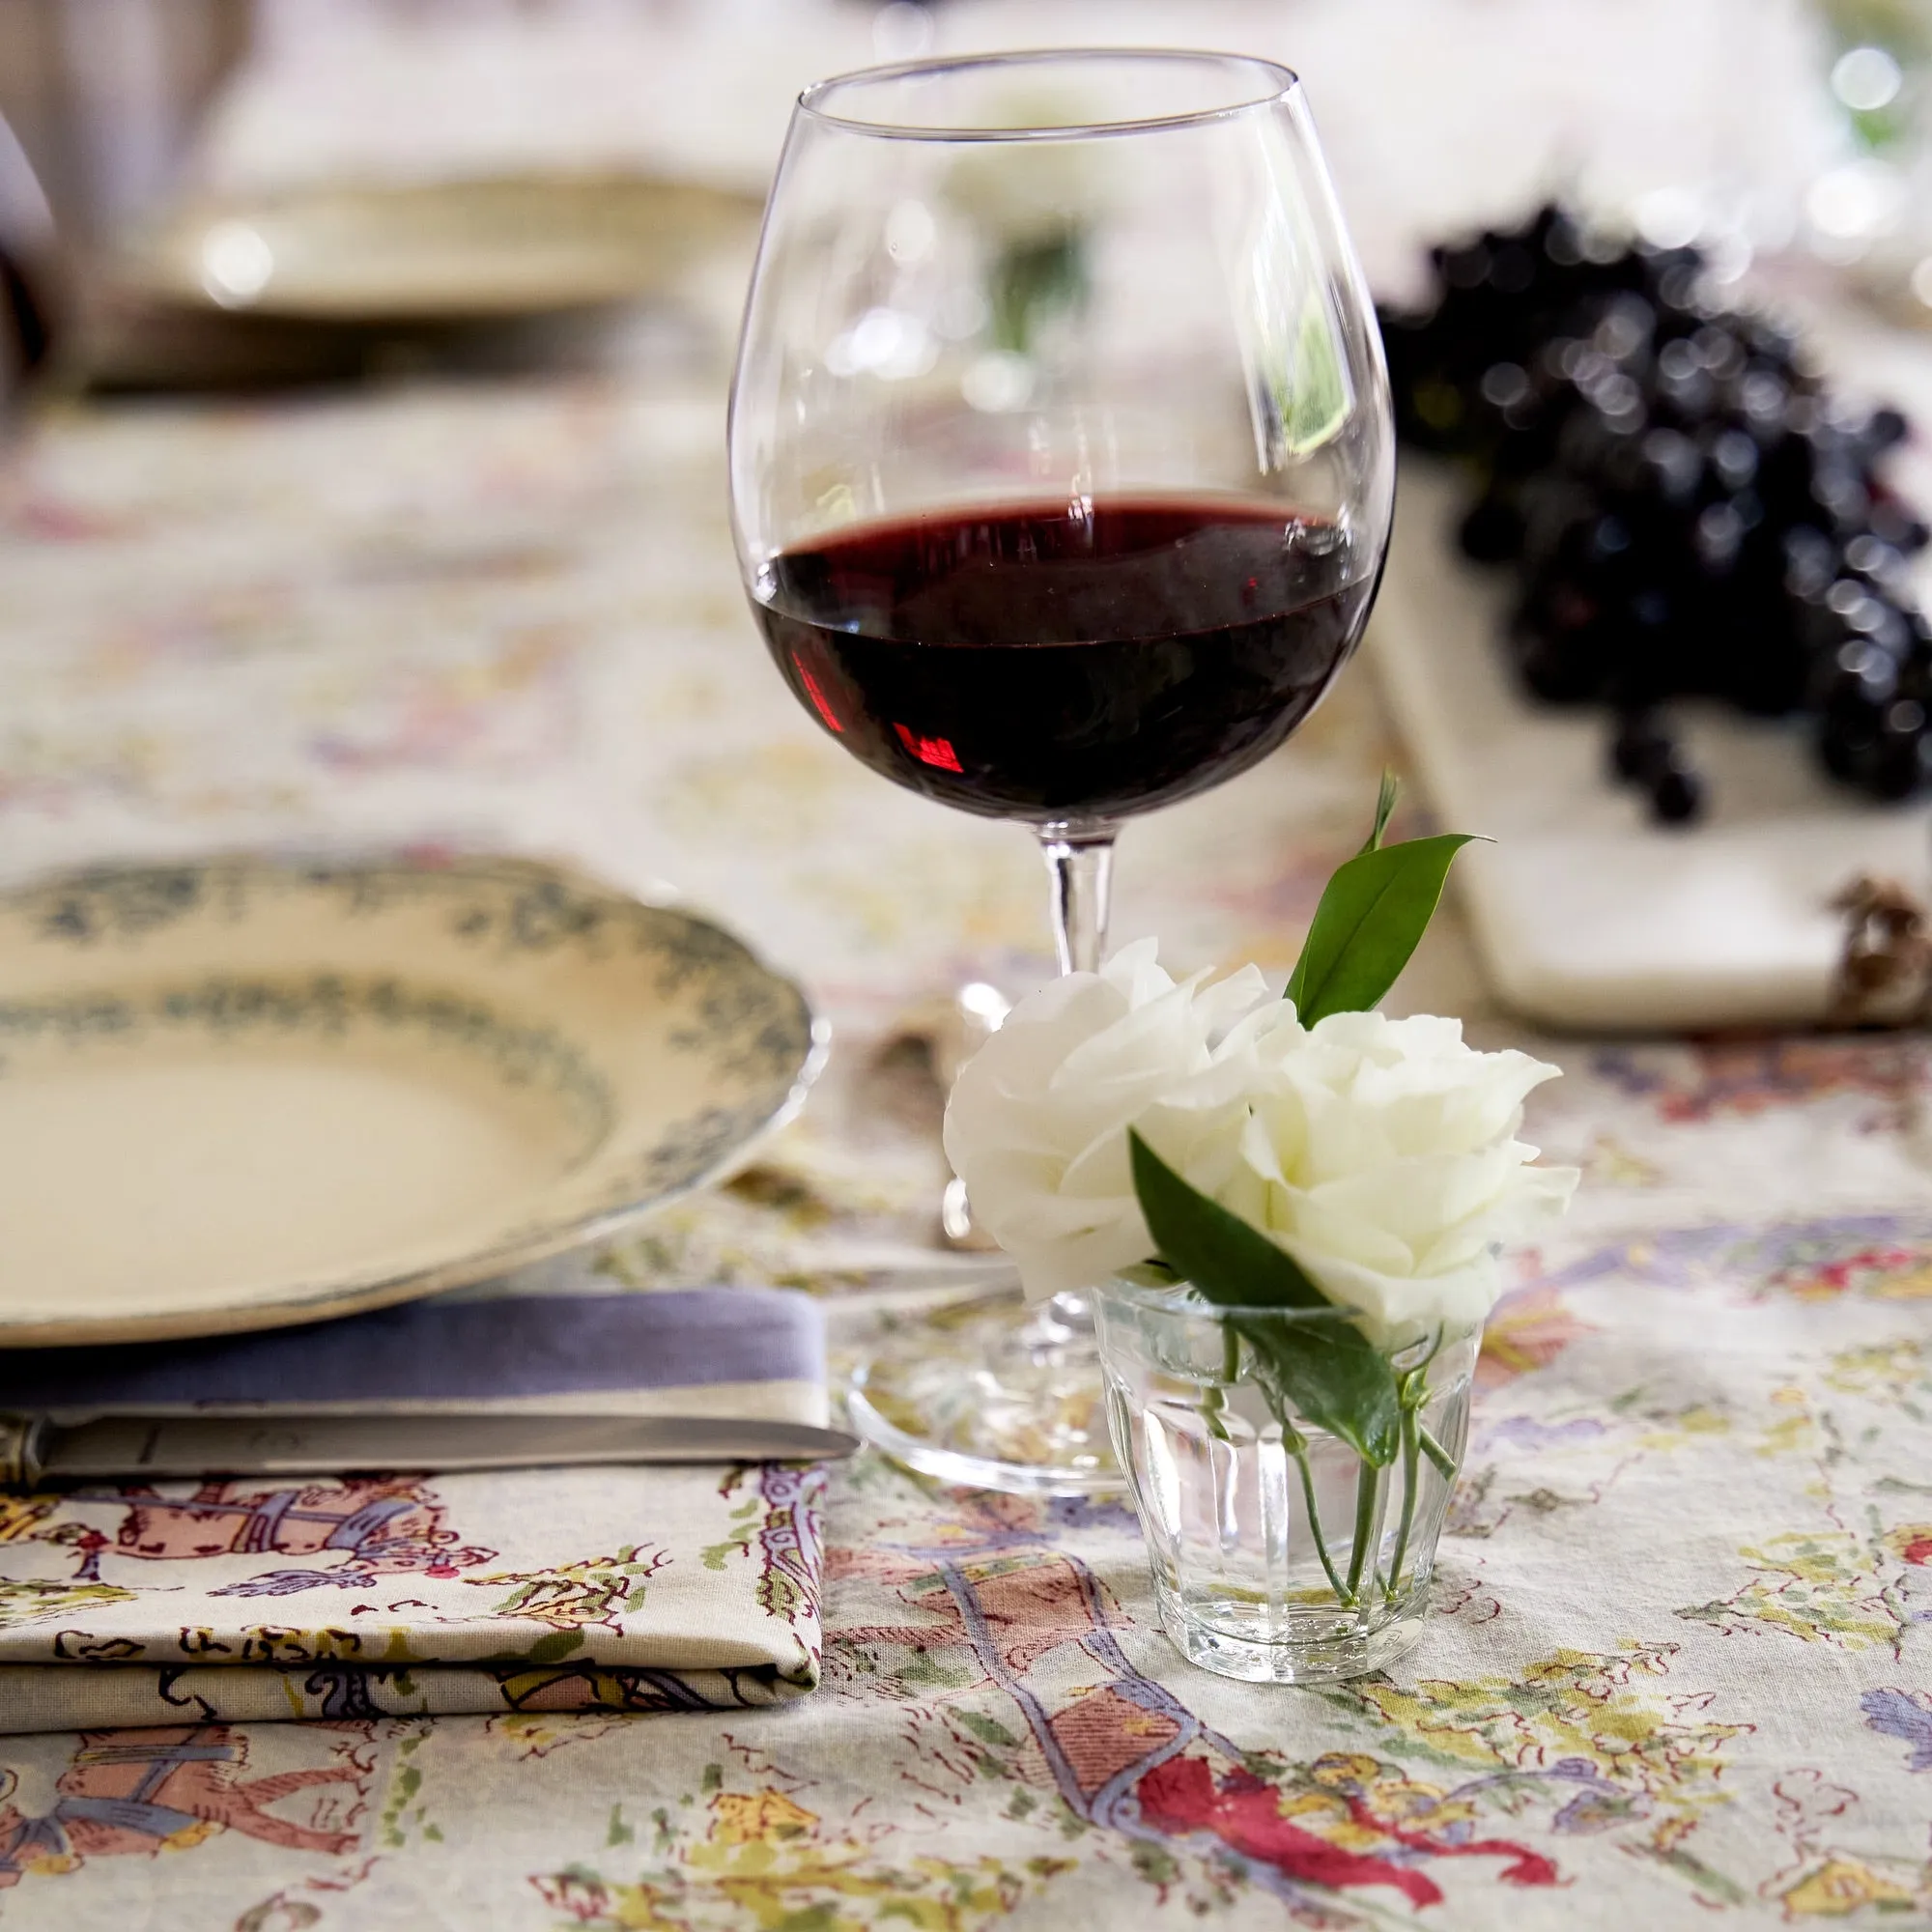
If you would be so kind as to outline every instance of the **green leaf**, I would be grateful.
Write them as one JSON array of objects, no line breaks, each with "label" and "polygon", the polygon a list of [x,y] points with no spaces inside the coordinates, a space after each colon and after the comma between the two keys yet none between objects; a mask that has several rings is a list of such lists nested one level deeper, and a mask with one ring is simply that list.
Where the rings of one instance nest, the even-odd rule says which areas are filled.
[{"label": "green leaf", "polygon": [[1311,1027],[1331,1012],[1371,1009],[1385,995],[1412,954],[1437,906],[1451,862],[1472,835],[1447,834],[1364,850],[1339,867],[1326,885],[1303,949],[1285,990],[1303,1025]]},{"label": "green leaf", "polygon": [[1360,850],[1365,853],[1380,848],[1388,823],[1400,795],[1401,781],[1393,771],[1385,767],[1381,773],[1374,823],[1371,833]]},{"label": "green leaf", "polygon": [[[1329,1300],[1287,1253],[1255,1229],[1194,1188],[1162,1160],[1135,1131],[1129,1134],[1135,1190],[1161,1258],[1206,1300],[1222,1310],[1224,1322],[1244,1340],[1278,1410],[1285,1405],[1350,1444],[1364,1461],[1379,1468],[1393,1460],[1399,1446],[1399,1400],[1394,1374],[1386,1359],[1353,1324],[1348,1311]],[[1277,1318],[1282,1310],[1302,1310],[1314,1319],[1286,1323]]]}]

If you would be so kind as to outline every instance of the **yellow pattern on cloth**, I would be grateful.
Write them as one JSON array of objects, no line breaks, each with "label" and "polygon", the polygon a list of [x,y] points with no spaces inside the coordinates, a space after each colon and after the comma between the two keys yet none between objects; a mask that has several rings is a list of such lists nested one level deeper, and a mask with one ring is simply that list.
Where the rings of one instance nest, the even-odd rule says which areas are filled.
[{"label": "yellow pattern on cloth", "polygon": [[[1932,1235],[1924,1112],[1932,1061],[1918,1038],[1598,1045],[1529,1040],[1492,1012],[1445,918],[1397,1002],[1469,1014],[1481,1044],[1521,1043],[1566,1065],[1528,1130],[1550,1158],[1592,1168],[1577,1211],[1497,1309],[1427,1637],[1391,1677],[1322,1691],[1252,1690],[1183,1666],[1154,1628],[1139,1536],[1126,1510],[932,1491],[865,1458],[832,1480],[820,1688],[770,1709],[784,1687],[584,1662],[579,1648],[657,1590],[641,1506],[554,1561],[504,1549],[436,1586],[510,1613],[555,1651],[490,1663],[494,1715],[450,1716],[436,1683],[341,1668],[384,1650],[381,1603],[435,1596],[399,1575],[380,1597],[308,1584],[251,1610],[249,1642],[280,1667],[227,1662],[182,1630],[167,1660],[96,1658],[85,1710],[0,1679],[18,1735],[0,1747],[0,1918],[71,1929],[405,1932],[428,1922],[696,1932],[1147,1926],[1542,1928],[1932,1921],[1932,1378],[1924,1321]],[[1022,985],[1047,971],[1036,861],[1018,831],[941,811],[864,773],[791,701],[743,610],[724,521],[719,397],[580,381],[283,404],[79,410],[46,425],[0,509],[0,824],[9,867],[268,841],[492,844],[557,852],[638,888],[669,880],[805,979],[843,1041],[824,1089],[743,1185],[676,1207],[598,1264],[637,1290],[699,1281],[797,1282],[832,1298],[848,1350],[864,1346],[867,1289],[896,1256],[927,1264],[939,1173],[934,1109],[867,1061],[901,1009],[976,975]],[[1230,785],[1127,831],[1117,936],[1158,931],[1176,963],[1289,962],[1326,870],[1354,846],[1388,742],[1361,668],[1286,753]],[[32,1563],[0,1608],[72,1649],[100,1605],[157,1581],[118,1541],[121,1504],[0,1505],[0,1547]],[[743,1576],[749,1615],[803,1618],[792,1574],[768,1564],[740,1492],[717,1496],[691,1559]]]}]

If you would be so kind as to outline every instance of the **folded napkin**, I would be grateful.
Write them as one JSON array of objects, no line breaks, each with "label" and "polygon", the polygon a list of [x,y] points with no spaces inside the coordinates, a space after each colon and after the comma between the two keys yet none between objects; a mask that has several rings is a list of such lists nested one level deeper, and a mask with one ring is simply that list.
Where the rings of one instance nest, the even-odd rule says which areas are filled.
[{"label": "folded napkin", "polygon": [[[771,1704],[809,1691],[818,1680],[821,1470],[775,1464],[741,1467],[615,1467],[162,1483],[0,1498],[0,1732],[229,1720],[487,1712],[685,1710]],[[649,1293],[577,1292],[429,1302],[306,1327],[186,1343],[16,1352],[0,1360],[0,1407],[66,1413],[272,1408],[277,1402],[352,1410],[466,1406],[825,1421],[823,1330],[816,1305],[789,1290],[704,1289]]]}]

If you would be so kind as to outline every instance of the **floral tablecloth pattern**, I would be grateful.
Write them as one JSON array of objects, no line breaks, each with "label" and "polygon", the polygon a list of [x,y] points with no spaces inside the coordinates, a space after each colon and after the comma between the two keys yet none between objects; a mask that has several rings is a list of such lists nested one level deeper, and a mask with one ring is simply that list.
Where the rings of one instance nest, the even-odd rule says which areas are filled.
[{"label": "floral tablecloth pattern", "polygon": [[[252,1932],[477,1925],[545,1932],[1178,1926],[1932,1925],[1932,1060],[1916,1037],[1636,1043],[1526,1041],[1568,1071],[1537,1107],[1534,1137],[1588,1177],[1561,1238],[1525,1257],[1488,1335],[1472,1445],[1425,1642],[1396,1673],[1321,1691],[1237,1688],[1182,1664],[1155,1629],[1135,1526],[1123,1508],[943,1492],[864,1458],[830,1482],[820,1689],[782,1707],[404,1719],[341,1696],[311,1722],[247,1722],[185,1693],[178,1724],[0,1740],[0,1925]],[[563,853],[634,886],[675,885],[805,978],[839,1030],[833,1073],[803,1120],[731,1188],[674,1209],[602,1264],[640,1289],[706,1280],[797,1280],[827,1294],[845,1349],[858,1349],[898,1262],[931,1265],[937,1103],[903,1057],[875,1053],[901,1009],[975,974],[1020,985],[1046,971],[1037,865],[1018,832],[946,813],[876,781],[814,730],[772,674],[741,606],[724,516],[718,396],[609,380],[236,407],[104,409],[52,419],[7,488],[0,533],[0,862],[12,875],[86,857],[251,844],[496,844]],[[1128,833],[1119,936],[1158,930],[1172,961],[1289,960],[1325,869],[1352,846],[1388,743],[1361,667],[1294,747],[1251,776]],[[354,1607],[333,1588],[268,1605],[262,1641],[280,1666],[321,1665]],[[1507,1039],[1446,921],[1398,997],[1468,1013],[1485,1041]],[[132,1558],[74,1546],[75,1580],[114,1586]],[[0,1619],[63,1614],[0,1591]]]}]

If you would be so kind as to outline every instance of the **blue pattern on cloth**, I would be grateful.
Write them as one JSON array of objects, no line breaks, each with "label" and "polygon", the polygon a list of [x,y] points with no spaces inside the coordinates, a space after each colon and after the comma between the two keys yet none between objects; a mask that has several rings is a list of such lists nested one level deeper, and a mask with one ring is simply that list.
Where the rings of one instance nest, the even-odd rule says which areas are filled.
[{"label": "blue pattern on cloth", "polygon": [[[735,1709],[797,1696],[818,1681],[821,1470],[786,1465],[717,1465],[220,1478],[85,1488],[0,1499],[0,1731],[179,1723],[184,1713],[248,1719],[518,1711]],[[821,1311],[797,1291],[725,1288],[595,1293],[575,1263],[560,1271],[567,1292],[469,1295],[282,1331],[131,1348],[56,1350],[0,1360],[0,1405],[60,1414],[328,1405],[404,1409],[445,1403],[623,1409],[629,1397],[653,1413],[823,1417],[825,1346]],[[175,1827],[156,1819],[137,1828],[165,1837]]]},{"label": "blue pattern on cloth", "polygon": [[247,1334],[146,1344],[19,1351],[0,1356],[0,1407],[47,1412],[231,1405],[469,1401],[782,1380],[823,1381],[825,1357],[822,1314],[810,1297],[787,1289],[696,1289],[650,1293],[586,1293],[428,1300],[323,1322]]}]

